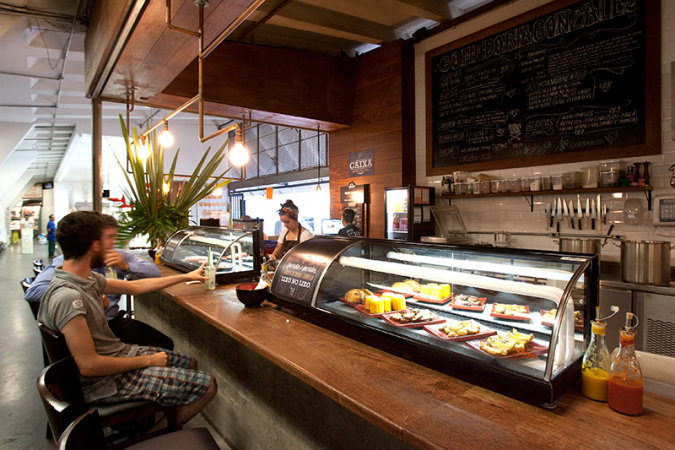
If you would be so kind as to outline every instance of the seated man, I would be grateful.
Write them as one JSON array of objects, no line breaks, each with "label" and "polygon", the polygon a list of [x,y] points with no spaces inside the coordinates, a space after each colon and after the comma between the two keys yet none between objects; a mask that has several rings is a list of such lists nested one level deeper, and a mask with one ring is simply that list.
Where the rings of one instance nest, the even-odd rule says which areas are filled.
[{"label": "seated man", "polygon": [[196,369],[196,361],[188,356],[154,347],[142,347],[123,343],[110,331],[101,302],[102,294],[141,294],[164,288],[185,281],[204,281],[203,266],[189,273],[159,278],[152,278],[130,281],[106,278],[90,269],[103,265],[106,250],[103,241],[104,219],[98,212],[80,211],[66,215],[58,224],[57,238],[65,259],[62,267],[55,269],[54,276],[41,300],[37,319],[52,330],[61,332],[79,370],[86,402],[108,403],[133,400],[151,400],[166,406],[176,405],[177,421],[180,426],[199,412],[215,395],[217,388],[214,378],[210,374]]},{"label": "seated man", "polygon": [[[153,262],[139,258],[131,253],[113,248],[116,240],[118,224],[114,217],[107,215],[103,215],[104,225],[102,240],[105,252],[104,264],[92,270],[105,275],[106,268],[112,269],[115,276],[121,280],[127,275],[137,278],[160,277],[160,271]],[[137,320],[125,317],[125,313],[120,311],[119,307],[120,295],[111,294],[107,296],[108,305],[104,307],[109,326],[113,332],[124,343],[159,347],[171,350],[174,348],[174,343],[170,338],[149,325]],[[51,264],[37,276],[25,293],[25,299],[30,302],[38,303],[54,275],[54,268],[62,265],[64,260],[63,254],[53,259]]]},{"label": "seated man", "polygon": [[362,234],[361,230],[353,224],[355,216],[355,211],[349,208],[345,208],[342,214],[342,224],[345,227],[339,230],[338,235],[343,236],[355,237],[356,236],[361,236]]}]

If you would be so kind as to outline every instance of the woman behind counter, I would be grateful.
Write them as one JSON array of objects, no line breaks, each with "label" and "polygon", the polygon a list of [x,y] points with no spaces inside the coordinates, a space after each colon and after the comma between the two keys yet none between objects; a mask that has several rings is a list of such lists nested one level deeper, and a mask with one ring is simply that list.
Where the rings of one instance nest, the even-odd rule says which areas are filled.
[{"label": "woman behind counter", "polygon": [[281,204],[281,209],[278,211],[280,219],[284,226],[279,236],[277,244],[274,250],[270,256],[270,260],[276,260],[280,259],[292,248],[299,243],[303,242],[313,237],[312,232],[301,226],[298,220],[299,209],[290,199]]}]

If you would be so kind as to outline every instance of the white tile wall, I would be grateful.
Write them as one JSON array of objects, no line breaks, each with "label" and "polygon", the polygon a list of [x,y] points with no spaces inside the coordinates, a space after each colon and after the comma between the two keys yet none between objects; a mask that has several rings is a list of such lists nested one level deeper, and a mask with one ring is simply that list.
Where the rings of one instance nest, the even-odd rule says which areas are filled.
[{"label": "white tile wall", "polygon": [[[453,200],[452,204],[458,206],[466,226],[470,231],[550,232],[545,219],[545,206],[555,197],[545,196],[534,196],[534,212],[524,197],[484,198]],[[548,2],[546,0],[528,1],[520,0],[497,9],[485,16],[434,36],[430,39],[417,44],[415,57],[416,121],[416,156],[418,184],[435,186],[440,194],[440,177],[427,177],[425,157],[425,115],[424,56],[425,52],[486,26],[516,15],[524,8],[531,8]],[[667,170],[675,161],[675,144],[672,127],[671,72],[671,63],[675,61],[675,1],[663,1],[662,9],[662,154],[647,157],[629,158],[623,160],[629,163],[651,161],[650,169],[651,183],[654,188],[653,195],[675,195],[675,191],[669,184],[671,173]],[[625,194],[619,199],[612,198],[612,194],[602,194],[602,201],[607,203],[611,209],[610,219],[615,222],[613,233],[631,239],[671,241],[675,244],[675,227],[657,228],[652,224],[653,216],[650,210],[639,225],[630,225],[623,223],[623,203],[626,197],[643,199],[646,207],[646,198],[643,192]],[[515,176],[524,177],[534,172],[553,173],[573,171],[601,162],[586,162],[484,172],[490,175],[501,177]],[[517,247],[556,250],[557,246],[552,237],[513,236],[513,245]],[[620,250],[610,242],[602,249],[602,260],[620,261]],[[492,243],[492,235],[473,235],[473,241]],[[568,201],[577,199],[575,195],[560,195]],[[579,233],[566,227],[560,231]],[[608,225],[602,231],[607,232]]]}]

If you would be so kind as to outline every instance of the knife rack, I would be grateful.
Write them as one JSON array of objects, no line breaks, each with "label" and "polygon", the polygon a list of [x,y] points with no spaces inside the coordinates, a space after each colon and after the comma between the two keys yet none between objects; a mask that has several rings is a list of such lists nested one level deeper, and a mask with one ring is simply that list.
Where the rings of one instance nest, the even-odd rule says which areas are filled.
[{"label": "knife rack", "polygon": [[439,195],[438,198],[447,200],[449,205],[453,199],[463,199],[493,197],[509,197],[522,196],[526,198],[530,207],[532,213],[534,210],[534,196],[560,196],[570,194],[616,193],[621,192],[637,192],[641,191],[645,193],[648,205],[648,210],[652,211],[652,186],[627,186],[625,187],[609,187],[587,188],[556,190],[513,192],[497,193],[475,194],[447,195]]}]

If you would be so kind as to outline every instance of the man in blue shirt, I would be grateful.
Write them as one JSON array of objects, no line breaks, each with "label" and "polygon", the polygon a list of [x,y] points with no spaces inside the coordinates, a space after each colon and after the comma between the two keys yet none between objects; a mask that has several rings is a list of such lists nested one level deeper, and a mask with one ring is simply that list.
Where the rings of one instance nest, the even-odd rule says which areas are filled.
[{"label": "man in blue shirt", "polygon": [[[109,277],[113,276],[119,279],[123,279],[127,276],[138,278],[151,278],[160,277],[159,268],[152,262],[139,258],[128,252],[113,248],[116,240],[118,226],[117,222],[112,216],[103,215],[105,222],[102,241],[105,248],[105,265],[92,270]],[[125,317],[125,312],[119,310],[120,295],[114,294],[108,294],[105,312],[109,327],[121,341],[130,344],[159,347],[170,350],[174,349],[174,343],[170,338],[149,325],[137,320]],[[55,268],[63,265],[64,259],[61,254],[37,276],[25,293],[25,300],[39,303],[53,277]]]},{"label": "man in blue shirt", "polygon": [[49,216],[49,220],[47,226],[48,255],[50,261],[54,256],[55,252],[56,238],[55,234],[56,230],[56,226],[54,222],[54,216],[53,214]]}]

